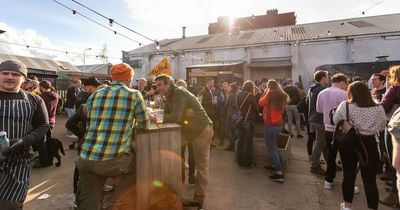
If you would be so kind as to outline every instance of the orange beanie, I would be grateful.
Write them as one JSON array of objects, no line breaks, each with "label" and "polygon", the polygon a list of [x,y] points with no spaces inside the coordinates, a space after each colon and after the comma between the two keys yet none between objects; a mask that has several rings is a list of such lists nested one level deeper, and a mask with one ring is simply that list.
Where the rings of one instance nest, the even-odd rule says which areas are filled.
[{"label": "orange beanie", "polygon": [[124,81],[128,80],[132,78],[134,74],[134,70],[129,65],[125,63],[120,63],[122,64],[117,64],[112,66],[111,71],[111,76],[112,80],[115,80]]}]

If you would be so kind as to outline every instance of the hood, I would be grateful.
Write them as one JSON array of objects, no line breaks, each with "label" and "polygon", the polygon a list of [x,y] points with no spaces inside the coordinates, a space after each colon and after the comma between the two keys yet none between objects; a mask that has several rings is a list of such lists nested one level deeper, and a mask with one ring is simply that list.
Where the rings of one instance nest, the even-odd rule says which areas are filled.
[{"label": "hood", "polygon": [[322,87],[322,85],[318,83],[314,83],[312,86],[311,84],[310,91],[312,91],[320,87]]},{"label": "hood", "polygon": [[59,97],[59,96],[56,92],[52,91],[50,92],[45,92],[41,94],[42,96],[47,97],[51,99],[58,99]]}]

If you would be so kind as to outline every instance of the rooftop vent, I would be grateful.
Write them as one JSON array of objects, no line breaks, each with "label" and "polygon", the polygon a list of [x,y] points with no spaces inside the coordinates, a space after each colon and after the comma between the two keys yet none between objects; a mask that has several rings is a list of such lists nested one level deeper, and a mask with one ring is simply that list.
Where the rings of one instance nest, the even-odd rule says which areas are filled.
[{"label": "rooftop vent", "polygon": [[356,27],[361,28],[372,27],[376,25],[369,23],[365,21],[352,21],[348,22],[348,23]]},{"label": "rooftop vent", "polygon": [[209,36],[205,37],[196,42],[197,43],[204,43],[211,39],[212,37],[213,36]]},{"label": "rooftop vent", "polygon": [[291,33],[294,34],[305,34],[306,32],[304,27],[294,27],[292,28],[291,29]]},{"label": "rooftop vent", "polygon": [[240,37],[239,39],[248,39],[255,33],[253,32],[249,32],[245,33],[241,36]]},{"label": "rooftop vent", "polygon": [[385,56],[376,56],[377,60],[375,61],[380,62],[384,62],[389,60],[386,59],[390,56],[383,55]]}]

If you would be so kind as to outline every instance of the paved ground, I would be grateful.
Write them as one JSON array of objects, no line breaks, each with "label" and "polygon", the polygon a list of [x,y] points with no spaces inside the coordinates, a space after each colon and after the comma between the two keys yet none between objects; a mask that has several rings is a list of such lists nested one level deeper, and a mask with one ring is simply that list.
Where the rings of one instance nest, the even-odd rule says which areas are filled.
[{"label": "paved ground", "polygon": [[[212,149],[211,154],[209,187],[205,203],[205,209],[210,210],[267,210],[284,209],[337,210],[342,199],[341,190],[341,180],[342,174],[338,172],[336,181],[332,190],[326,190],[323,186],[323,178],[310,174],[309,169],[309,164],[306,153],[306,138],[301,139],[292,139],[292,154],[289,160],[289,164],[285,179],[285,183],[281,184],[272,182],[268,179],[269,173],[263,169],[261,164],[254,168],[244,169],[237,166],[234,161],[234,153],[225,151],[220,148]],[[74,161],[77,155],[77,151],[67,149],[70,143],[69,139],[65,138],[66,133],[64,127],[65,117],[59,117],[55,130],[55,136],[63,141],[64,147],[66,150],[66,156],[62,158],[62,166],[58,168],[54,167],[50,167],[43,169],[33,169],[31,179],[30,189],[25,204],[25,210],[63,210],[70,209],[73,203],[72,184]],[[357,182],[362,192],[354,196],[353,210],[367,209],[365,197],[360,177],[358,177]],[[193,186],[185,186],[185,195],[191,196],[193,192]],[[379,181],[380,194],[385,197],[387,193],[384,190],[384,183]],[[37,198],[44,194],[48,194],[49,198],[41,200]],[[380,205],[380,209],[388,210],[393,209]]]}]

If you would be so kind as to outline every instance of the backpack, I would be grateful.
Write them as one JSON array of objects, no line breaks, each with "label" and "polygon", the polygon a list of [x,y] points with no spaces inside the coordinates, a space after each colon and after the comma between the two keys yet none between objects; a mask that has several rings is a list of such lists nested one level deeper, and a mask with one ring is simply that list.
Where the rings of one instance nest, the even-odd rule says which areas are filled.
[{"label": "backpack", "polygon": [[244,124],[247,119],[247,117],[249,113],[251,107],[249,107],[249,109],[247,113],[245,121],[244,119],[242,124],[243,114],[241,108],[248,97],[251,93],[249,93],[245,98],[240,106],[238,108],[237,97],[239,96],[236,96],[236,109],[233,111],[232,116],[232,123],[234,127],[239,127]]}]

